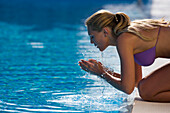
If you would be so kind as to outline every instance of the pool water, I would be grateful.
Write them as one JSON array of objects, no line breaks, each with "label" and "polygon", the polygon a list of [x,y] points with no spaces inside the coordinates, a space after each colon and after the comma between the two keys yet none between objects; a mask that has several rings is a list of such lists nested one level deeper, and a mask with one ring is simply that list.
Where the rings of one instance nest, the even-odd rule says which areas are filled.
[{"label": "pool water", "polygon": [[[114,68],[115,72],[120,72],[120,65],[118,56],[114,47],[108,47],[102,56],[98,49],[89,43],[89,38],[87,32],[87,30],[84,25],[84,21],[89,15],[102,8],[115,11],[119,10],[125,12],[130,15],[131,18],[138,19],[149,17],[149,12],[141,12],[141,10],[133,0],[129,1],[124,0],[127,4],[118,3],[118,1],[113,2],[112,0],[95,2],[85,1],[81,2],[76,0],[71,1],[67,0],[63,1],[53,0],[46,1],[44,0],[40,1],[26,0],[25,1],[19,0],[14,0],[9,3],[4,0],[0,0],[0,13],[3,14],[0,18],[0,87],[0,112],[20,112],[24,113],[41,112],[57,112],[55,113],[64,112],[66,113],[71,112],[103,112],[107,113],[111,112],[113,113],[130,112],[133,101],[133,94],[129,96],[114,88],[102,79],[94,75],[82,71],[78,65],[78,62],[81,58],[86,60],[92,58],[100,61],[107,66]],[[137,8],[134,12],[133,8]]]}]

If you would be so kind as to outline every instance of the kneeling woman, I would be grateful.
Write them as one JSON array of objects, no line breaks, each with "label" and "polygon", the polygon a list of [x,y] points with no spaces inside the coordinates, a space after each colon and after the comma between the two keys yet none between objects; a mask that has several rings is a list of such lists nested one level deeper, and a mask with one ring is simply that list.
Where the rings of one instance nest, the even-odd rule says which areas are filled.
[{"label": "kneeling woman", "polygon": [[[163,19],[159,20],[147,19],[135,21],[131,22],[129,18],[126,14],[122,13],[118,13],[114,14],[106,10],[100,10],[92,15],[86,20],[86,24],[90,38],[92,44],[93,44],[102,51],[106,49],[109,46],[116,46],[118,52],[120,57],[121,63],[121,74],[112,72],[105,69],[101,62],[97,62],[97,61],[93,59],[89,59],[88,61],[83,60],[79,61],[79,64],[82,69],[86,71],[100,76],[116,88],[128,94],[131,94],[136,86],[139,90],[139,93],[142,99],[149,101],[170,102],[170,63],[156,70],[152,73],[146,77],[142,79],[142,73],[141,66],[148,66],[152,64],[156,58],[160,57],[163,58],[170,58],[170,23],[163,20]],[[114,77],[120,78],[120,80],[115,79]]]}]

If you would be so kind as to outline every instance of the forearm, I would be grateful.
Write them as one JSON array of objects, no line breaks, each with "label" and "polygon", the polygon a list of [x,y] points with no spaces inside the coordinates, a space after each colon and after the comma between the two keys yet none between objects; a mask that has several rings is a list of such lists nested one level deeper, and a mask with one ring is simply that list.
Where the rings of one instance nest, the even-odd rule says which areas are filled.
[{"label": "forearm", "polygon": [[121,78],[120,74],[110,71],[107,71],[109,74],[117,78]]},{"label": "forearm", "polygon": [[121,75],[117,73],[113,72],[115,71],[108,68],[104,67],[106,72],[107,72],[111,75],[117,78],[121,78]]},{"label": "forearm", "polygon": [[[104,79],[110,84],[117,89],[124,92],[121,84],[121,80],[119,78],[119,80],[113,77],[116,75],[111,75],[110,73],[106,72],[101,76],[103,79]],[[120,74],[119,75],[120,77]]]},{"label": "forearm", "polygon": [[101,77],[104,79],[110,84],[117,89],[127,94],[131,94],[133,92],[135,85],[134,86],[132,81],[132,83],[129,83],[133,85],[128,85],[130,84],[126,85],[124,84],[126,83],[123,83],[122,79],[118,79],[114,77],[113,76],[106,72],[107,73],[104,73]]}]

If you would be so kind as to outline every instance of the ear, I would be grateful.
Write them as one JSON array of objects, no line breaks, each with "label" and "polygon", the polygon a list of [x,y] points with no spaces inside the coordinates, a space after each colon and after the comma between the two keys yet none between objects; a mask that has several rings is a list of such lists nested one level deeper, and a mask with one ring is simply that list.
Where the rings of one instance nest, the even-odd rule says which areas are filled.
[{"label": "ear", "polygon": [[104,32],[104,33],[105,38],[107,36],[109,31],[107,27],[103,28]]}]

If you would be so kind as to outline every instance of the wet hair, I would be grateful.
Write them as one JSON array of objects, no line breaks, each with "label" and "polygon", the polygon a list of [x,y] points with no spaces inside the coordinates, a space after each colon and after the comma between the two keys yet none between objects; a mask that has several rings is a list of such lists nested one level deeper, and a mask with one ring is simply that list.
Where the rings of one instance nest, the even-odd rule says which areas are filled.
[{"label": "wet hair", "polygon": [[85,24],[87,27],[91,27],[92,29],[92,30],[100,32],[104,27],[108,27],[111,28],[113,36],[114,36],[118,37],[121,33],[125,32],[129,32],[134,34],[138,36],[144,40],[148,41],[153,39],[142,36],[140,32],[142,30],[147,30],[157,28],[159,26],[166,26],[164,27],[170,26],[170,23],[165,21],[164,20],[164,19],[157,20],[149,19],[140,20],[132,21],[131,23],[129,16],[122,12],[117,12],[119,13],[114,14],[111,12],[107,10],[99,10],[88,18],[86,19]]}]

